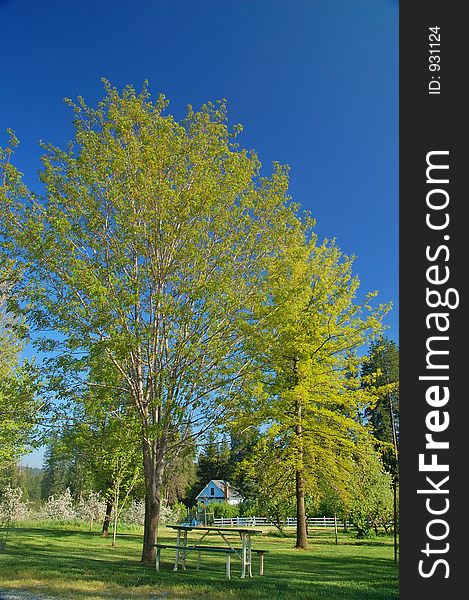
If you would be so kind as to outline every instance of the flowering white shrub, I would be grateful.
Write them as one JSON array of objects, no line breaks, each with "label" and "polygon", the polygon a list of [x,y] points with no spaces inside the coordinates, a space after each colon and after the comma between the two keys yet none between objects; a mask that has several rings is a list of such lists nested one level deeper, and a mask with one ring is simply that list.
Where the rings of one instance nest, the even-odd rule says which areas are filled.
[{"label": "flowering white shrub", "polygon": [[144,525],[145,505],[144,500],[138,500],[132,499],[130,503],[122,512],[120,520],[124,523],[129,524],[140,525]]},{"label": "flowering white shrub", "polygon": [[23,492],[20,488],[11,488],[9,484],[3,491],[0,497],[0,523],[7,523],[27,518],[28,512],[27,505],[21,501]]},{"label": "flowering white shrub", "polygon": [[[120,519],[120,521],[127,524],[142,525],[144,524],[145,507],[145,501],[132,499],[130,503],[122,512]],[[178,513],[174,511],[171,507],[166,506],[163,502],[160,508],[160,524],[173,523],[178,521]]]},{"label": "flowering white shrub", "polygon": [[43,518],[61,522],[74,520],[77,516],[75,509],[73,505],[73,501],[70,490],[68,487],[59,497],[50,496],[43,508],[42,513]]},{"label": "flowering white shrub", "polygon": [[175,512],[172,508],[167,506],[166,504],[162,503],[160,509],[160,524],[164,525],[168,523],[174,523],[178,521],[178,512]]},{"label": "flowering white shrub", "polygon": [[102,498],[99,492],[89,491],[85,497],[80,497],[75,508],[75,512],[76,518],[89,522],[91,528],[95,519],[104,519],[106,508],[106,503]]},{"label": "flowering white shrub", "polygon": [[[61,494],[57,496],[51,496],[41,507],[29,510],[27,504],[22,501],[22,490],[18,488],[12,488],[8,485],[0,495],[0,525],[28,518],[39,520],[48,520],[58,522],[68,522],[77,520],[88,522],[91,529],[95,521],[104,519],[106,511],[106,502],[101,496],[99,492],[90,491],[87,495],[75,501],[72,497],[69,487]],[[131,499],[130,503],[123,509],[117,521],[130,525],[144,525],[145,501],[141,500]],[[170,508],[163,502],[160,509],[160,524],[180,522],[181,514],[181,504]],[[112,513],[111,523],[115,517]]]}]

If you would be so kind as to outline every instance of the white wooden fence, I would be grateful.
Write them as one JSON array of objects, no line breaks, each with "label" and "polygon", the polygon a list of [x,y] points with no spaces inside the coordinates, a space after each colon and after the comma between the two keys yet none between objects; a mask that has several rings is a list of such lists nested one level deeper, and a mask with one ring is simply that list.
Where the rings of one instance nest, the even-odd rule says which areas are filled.
[{"label": "white wooden fence", "polygon": [[[253,516],[254,517],[214,518],[213,521],[215,526],[235,526],[239,527],[248,526],[274,526],[274,524],[265,517],[261,517]],[[308,525],[312,527],[335,527],[335,521],[334,517],[327,517],[309,517],[307,520]],[[284,526],[296,526],[296,517],[288,517],[284,522]],[[344,525],[342,520],[337,519],[337,527],[343,527]]]}]

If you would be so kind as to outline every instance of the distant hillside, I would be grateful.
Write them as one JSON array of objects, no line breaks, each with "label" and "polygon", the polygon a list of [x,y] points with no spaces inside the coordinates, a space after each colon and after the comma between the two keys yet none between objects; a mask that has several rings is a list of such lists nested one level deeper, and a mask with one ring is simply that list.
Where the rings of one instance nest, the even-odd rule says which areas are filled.
[{"label": "distant hillside", "polygon": [[43,469],[20,464],[13,468],[9,475],[8,479],[13,487],[20,487],[23,492],[23,499],[30,501],[39,501],[41,498],[41,483],[44,474]]}]

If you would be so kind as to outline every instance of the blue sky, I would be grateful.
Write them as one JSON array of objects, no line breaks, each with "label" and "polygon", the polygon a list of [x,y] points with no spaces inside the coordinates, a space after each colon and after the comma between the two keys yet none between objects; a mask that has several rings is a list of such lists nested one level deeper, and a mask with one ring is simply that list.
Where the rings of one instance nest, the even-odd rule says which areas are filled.
[{"label": "blue sky", "polygon": [[245,125],[239,141],[244,147],[256,149],[266,171],[274,160],[291,165],[291,196],[316,217],[319,237],[335,237],[342,251],[357,255],[356,268],[364,291],[379,290],[379,300],[394,302],[394,308],[387,320],[389,337],[398,342],[398,1],[392,0],[115,0],[68,2],[61,0],[0,0],[2,55],[0,63],[0,144],[5,143],[4,129],[12,127],[21,141],[15,160],[30,185],[34,185],[41,152],[37,143],[40,139],[64,146],[72,136],[71,115],[62,98],[83,95],[89,103],[95,103],[104,95],[100,79],[104,76],[119,88],[130,82],[137,87],[147,78],[153,95],[163,92],[170,100],[169,112],[180,118],[190,102],[195,108],[209,100],[227,98],[230,122]]}]

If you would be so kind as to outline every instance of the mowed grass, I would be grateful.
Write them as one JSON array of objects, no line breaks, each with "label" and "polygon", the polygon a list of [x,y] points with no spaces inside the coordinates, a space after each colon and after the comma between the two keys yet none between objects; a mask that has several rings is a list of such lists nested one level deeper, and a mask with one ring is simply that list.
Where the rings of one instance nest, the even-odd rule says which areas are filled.
[{"label": "mowed grass", "polygon": [[[392,537],[383,535],[366,541],[357,540],[352,533],[339,533],[339,545],[335,544],[333,531],[316,529],[310,531],[310,549],[306,551],[294,550],[294,533],[289,531],[287,537],[279,537],[267,528],[263,530],[263,535],[254,537],[253,547],[269,550],[265,560],[265,575],[258,576],[258,562],[255,558],[252,578],[240,579],[240,561],[232,558],[232,580],[225,578],[225,555],[203,555],[201,569],[196,571],[196,556],[188,557],[186,571],[173,572],[174,551],[163,550],[161,570],[158,574],[153,565],[140,565],[142,538],[140,531],[119,533],[117,547],[113,548],[110,539],[102,539],[98,532],[88,532],[84,527],[29,524],[12,528],[5,550],[0,551],[0,588],[32,591],[69,600],[137,599],[142,600],[198,599],[213,600],[229,599],[302,600],[393,600],[398,598],[398,569],[393,560]],[[174,542],[174,531],[164,528],[160,530],[159,542]],[[214,537],[212,543],[221,544]]]}]

